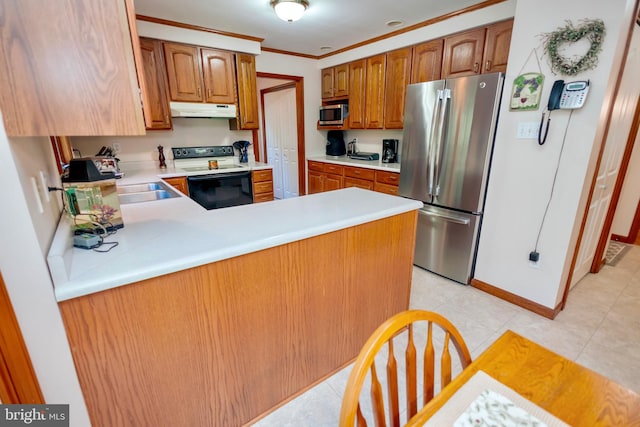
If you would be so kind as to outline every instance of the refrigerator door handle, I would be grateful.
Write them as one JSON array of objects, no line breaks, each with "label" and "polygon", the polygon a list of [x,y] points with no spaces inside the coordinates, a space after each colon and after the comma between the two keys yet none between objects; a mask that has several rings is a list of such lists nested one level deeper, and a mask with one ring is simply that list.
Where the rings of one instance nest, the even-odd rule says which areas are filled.
[{"label": "refrigerator door handle", "polygon": [[[429,137],[430,144],[428,149],[427,168],[428,195],[433,196],[434,194],[434,162],[438,140],[437,126],[431,126],[431,129]],[[431,123],[438,123],[440,115],[442,99],[443,99],[443,90],[437,90],[434,105]]]},{"label": "refrigerator door handle", "polygon": [[444,219],[448,221],[463,225],[470,225],[470,219],[465,217],[458,216],[449,214],[445,214],[419,209],[418,212],[421,215],[435,217]]},{"label": "refrigerator door handle", "polygon": [[447,110],[448,101],[451,97],[451,89],[446,88],[439,94],[441,97],[441,110],[437,125],[438,131],[438,136],[433,160],[434,164],[434,169],[433,178],[435,187],[433,195],[437,197],[440,193],[439,177],[440,173],[442,150],[442,142],[444,139],[444,127]]}]

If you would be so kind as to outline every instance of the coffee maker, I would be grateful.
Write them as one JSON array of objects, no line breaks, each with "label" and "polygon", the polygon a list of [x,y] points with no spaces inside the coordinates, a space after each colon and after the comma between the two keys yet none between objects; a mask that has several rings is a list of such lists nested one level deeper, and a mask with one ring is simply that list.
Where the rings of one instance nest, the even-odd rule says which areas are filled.
[{"label": "coffee maker", "polygon": [[344,136],[343,131],[339,130],[329,130],[328,133],[326,147],[326,155],[331,156],[342,156],[346,154],[346,148],[344,140]]},{"label": "coffee maker", "polygon": [[398,160],[397,156],[398,152],[398,139],[383,139],[382,150],[382,163],[396,163]]}]

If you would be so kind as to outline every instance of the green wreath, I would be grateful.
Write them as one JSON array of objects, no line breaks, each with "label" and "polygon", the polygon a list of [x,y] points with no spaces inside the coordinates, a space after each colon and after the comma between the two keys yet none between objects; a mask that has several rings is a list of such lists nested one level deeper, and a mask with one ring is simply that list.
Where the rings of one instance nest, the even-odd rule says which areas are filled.
[{"label": "green wreath", "polygon": [[[543,34],[544,40],[544,47],[549,56],[552,70],[564,75],[573,76],[579,73],[596,67],[598,62],[598,55],[602,49],[602,45],[605,34],[605,27],[604,22],[600,19],[593,20],[583,20],[582,25],[576,28],[569,20],[566,26],[550,33]],[[581,58],[574,59],[570,58],[564,58],[558,53],[558,49],[565,43],[573,43],[577,42],[585,37],[591,44],[587,53]]]}]

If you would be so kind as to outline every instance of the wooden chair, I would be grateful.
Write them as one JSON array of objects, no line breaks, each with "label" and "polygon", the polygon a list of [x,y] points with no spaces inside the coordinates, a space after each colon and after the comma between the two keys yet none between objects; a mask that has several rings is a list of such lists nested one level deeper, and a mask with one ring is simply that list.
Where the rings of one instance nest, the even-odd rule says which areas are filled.
[{"label": "wooden chair", "polygon": [[[414,416],[418,411],[417,398],[418,378],[416,363],[416,347],[414,333],[414,323],[423,321],[427,323],[422,372],[423,392],[422,406],[434,397],[435,375],[434,324],[444,333],[440,358],[441,389],[451,381],[451,356],[449,350],[449,341],[453,342],[463,369],[471,363],[471,357],[463,338],[451,322],[437,313],[420,310],[409,310],[398,314],[385,321],[368,339],[357,358],[347,384],[340,413],[340,427],[368,426],[360,404],[360,396],[366,379],[370,373],[371,385],[371,406],[373,419],[377,427],[387,427],[387,413],[389,425],[395,427],[400,425],[400,413],[398,383],[398,365],[394,351],[394,341],[400,341],[399,337],[406,335],[405,361],[406,365],[406,421]],[[381,349],[386,345],[388,349],[386,365],[387,393],[387,410],[385,410],[383,390],[374,362]]]}]

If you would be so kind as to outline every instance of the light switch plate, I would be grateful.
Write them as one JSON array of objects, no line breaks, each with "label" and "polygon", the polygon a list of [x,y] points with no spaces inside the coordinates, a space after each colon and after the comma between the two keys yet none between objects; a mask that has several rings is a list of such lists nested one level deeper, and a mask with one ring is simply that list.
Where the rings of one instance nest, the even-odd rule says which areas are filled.
[{"label": "light switch plate", "polygon": [[537,139],[539,130],[539,123],[531,122],[519,122],[517,130],[517,139]]}]

